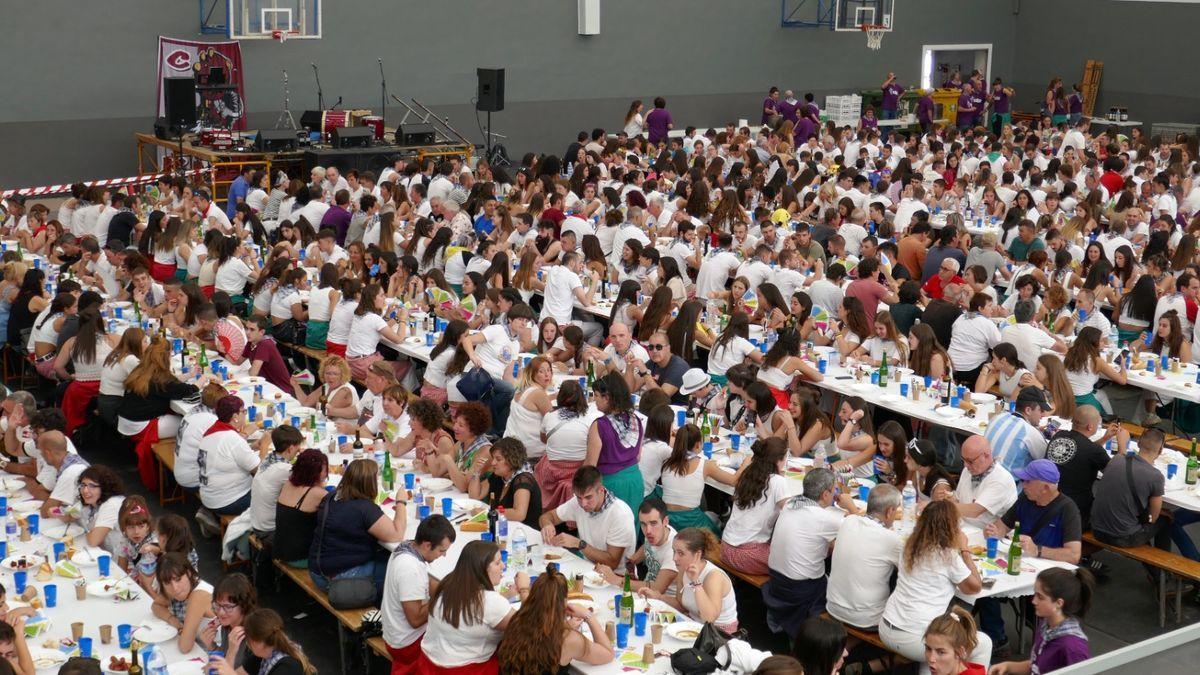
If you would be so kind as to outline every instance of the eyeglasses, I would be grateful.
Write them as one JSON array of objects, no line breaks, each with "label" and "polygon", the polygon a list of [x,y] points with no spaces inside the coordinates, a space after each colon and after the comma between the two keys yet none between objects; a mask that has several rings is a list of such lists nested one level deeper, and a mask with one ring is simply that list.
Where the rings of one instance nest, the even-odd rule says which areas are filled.
[{"label": "eyeglasses", "polygon": [[228,612],[236,609],[240,606],[235,603],[220,603],[213,601],[211,605],[214,611]]},{"label": "eyeglasses", "polygon": [[651,344],[647,346],[647,350],[654,351],[658,351],[665,350],[668,346],[661,344]]}]

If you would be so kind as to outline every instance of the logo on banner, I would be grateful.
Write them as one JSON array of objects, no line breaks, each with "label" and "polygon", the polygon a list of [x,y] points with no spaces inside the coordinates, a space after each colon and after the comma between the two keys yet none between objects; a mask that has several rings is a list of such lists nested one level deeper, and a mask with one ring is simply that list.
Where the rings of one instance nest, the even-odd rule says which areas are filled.
[{"label": "logo on banner", "polygon": [[165,63],[174,70],[181,71],[190,69],[191,65],[191,55],[187,50],[181,49],[177,49],[166,56]]}]

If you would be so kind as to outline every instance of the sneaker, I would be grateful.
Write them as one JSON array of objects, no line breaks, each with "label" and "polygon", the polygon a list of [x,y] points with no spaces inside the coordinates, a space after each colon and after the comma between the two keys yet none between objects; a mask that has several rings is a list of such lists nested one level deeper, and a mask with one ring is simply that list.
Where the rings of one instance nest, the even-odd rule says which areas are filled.
[{"label": "sneaker", "polygon": [[1144,426],[1152,427],[1157,425],[1162,422],[1162,418],[1158,414],[1151,412],[1153,413],[1147,413],[1143,421]]},{"label": "sneaker", "polygon": [[212,512],[205,508],[199,508],[195,515],[195,518],[200,528],[201,535],[206,538],[211,538],[220,535],[220,524],[216,517]]}]

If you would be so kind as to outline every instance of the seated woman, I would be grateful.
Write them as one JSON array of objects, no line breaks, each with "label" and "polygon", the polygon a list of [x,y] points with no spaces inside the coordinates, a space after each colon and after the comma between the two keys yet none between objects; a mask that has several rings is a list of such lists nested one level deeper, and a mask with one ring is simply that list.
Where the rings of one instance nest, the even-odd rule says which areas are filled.
[{"label": "seated woman", "polygon": [[156,578],[162,594],[153,601],[152,612],[155,617],[166,622],[179,631],[177,646],[181,653],[189,654],[195,645],[201,622],[215,616],[212,610],[213,586],[201,580],[198,573],[185,556],[177,554],[167,554],[157,561]]},{"label": "seated woman", "polygon": [[762,381],[752,383],[747,387],[745,403],[748,409],[754,413],[753,424],[759,438],[767,438],[778,437],[784,439],[790,447],[798,444],[796,428],[792,419],[786,408],[779,407],[774,392]]},{"label": "seated woman", "polygon": [[1091,655],[1087,637],[1082,628],[1083,619],[1090,607],[1095,588],[1095,581],[1088,569],[1080,568],[1073,571],[1059,568],[1048,568],[1039,573],[1035,582],[1033,604],[1038,623],[1029,660],[1014,662],[1010,661],[993,665],[990,671],[992,675],[1028,675],[1032,673],[1049,673],[1089,659]]},{"label": "seated woman", "polygon": [[297,456],[287,480],[282,485],[275,507],[275,517],[276,531],[285,531],[289,536],[274,538],[272,546],[272,556],[295,568],[305,568],[316,525],[316,513],[325,495],[324,487],[328,477],[328,457],[324,452],[311,448],[303,451]]},{"label": "seated woman", "polygon": [[766,576],[768,572],[768,557],[773,529],[780,510],[791,495],[787,480],[782,474],[787,456],[787,442],[781,438],[758,439],[752,448],[752,457],[739,468],[733,496],[733,506],[730,517],[722,533],[721,560],[724,565],[743,573]]},{"label": "seated woman", "polygon": [[872,335],[861,344],[851,353],[851,357],[858,360],[874,366],[879,366],[885,354],[891,366],[904,366],[907,362],[907,343],[898,330],[888,310],[881,310],[876,316]]},{"label": "seated woman", "polygon": [[424,461],[430,473],[436,477],[447,477],[452,481],[456,489],[468,493],[473,499],[485,498],[488,484],[486,477],[491,471],[490,441],[486,433],[491,426],[491,416],[487,406],[478,402],[469,402],[459,405],[453,416],[452,429],[457,444],[453,454],[440,454],[435,457],[426,455]]},{"label": "seated woman", "polygon": [[567,380],[560,386],[556,399],[556,409],[542,419],[541,436],[546,448],[546,454],[536,463],[535,472],[541,490],[543,510],[552,510],[573,497],[571,481],[575,471],[583,464],[588,452],[589,430],[595,415],[590,412],[585,394],[576,380]]},{"label": "seated woman", "polygon": [[[431,352],[428,365],[425,369],[420,394],[421,398],[428,399],[440,405],[447,403],[447,368],[457,353],[462,353],[462,359],[466,359],[465,353],[458,349],[462,336],[468,331],[468,323],[458,319],[449,322],[438,343]],[[463,364],[460,364],[456,372],[461,372]]]},{"label": "seated woman", "polygon": [[555,370],[572,375],[587,375],[587,366],[590,361],[587,352],[582,329],[572,324],[564,327],[560,336],[546,355]]},{"label": "seated woman", "polygon": [[309,289],[308,275],[304,269],[296,268],[289,270],[282,275],[278,286],[272,295],[269,307],[269,314],[271,321],[271,334],[281,343],[291,345],[305,345],[308,314],[301,293]]},{"label": "seated woman", "polygon": [[889,420],[880,425],[875,434],[875,444],[877,451],[871,466],[871,476],[876,484],[888,483],[903,491],[909,479],[906,451],[908,442],[905,432],[901,424],[893,420]]},{"label": "seated woman", "polygon": [[[1182,331],[1180,318],[1177,310],[1168,310],[1158,319],[1157,328],[1150,340],[1142,339],[1130,345],[1142,352],[1142,357],[1148,359],[1175,359],[1184,364],[1191,362],[1192,354],[1192,342],[1185,337]],[[1160,397],[1153,393],[1143,390],[1143,402],[1146,412],[1144,423],[1150,427],[1162,421],[1156,412]],[[1160,404],[1165,406],[1175,400],[1166,395]]]},{"label": "seated woman", "polygon": [[727,383],[726,374],[730,368],[749,360],[755,363],[762,363],[764,356],[749,340],[749,317],[743,313],[738,313],[731,316],[725,329],[716,339],[709,354],[708,363],[708,371],[714,384],[723,386]]},{"label": "seated woman", "polygon": [[98,306],[89,306],[79,314],[78,332],[63,343],[54,361],[54,370],[60,382],[68,382],[61,404],[67,423],[64,431],[68,435],[88,421],[89,417],[87,413],[90,404],[98,396],[104,363],[118,342],[119,336],[107,333]]},{"label": "seated woman", "polygon": [[77,304],[76,294],[60,289],[59,294],[54,298],[49,307],[41,312],[33,323],[29,341],[30,351],[36,370],[41,376],[53,381],[58,381],[54,370],[55,359],[57,352],[57,337],[67,318],[76,314]]},{"label": "seated woman", "polygon": [[907,477],[912,481],[917,492],[918,502],[923,504],[931,499],[939,499],[952,490],[955,479],[940,463],[935,446],[932,442],[924,439],[914,439],[907,444],[905,461]]},{"label": "seated woman", "polygon": [[1101,356],[1100,347],[1103,336],[1095,326],[1086,326],[1080,332],[1064,357],[1063,364],[1066,370],[1066,378],[1070,384],[1076,406],[1081,405],[1093,405],[1103,416],[1106,408],[1094,392],[1101,375],[1118,384],[1126,385],[1127,375],[1124,362],[1113,364]]},{"label": "seated woman", "polygon": [[638,463],[644,432],[643,420],[634,412],[632,400],[626,380],[619,373],[611,372],[596,380],[593,388],[596,408],[603,414],[591,424],[588,432],[587,451],[583,464],[597,467],[603,476],[604,487],[617,498],[625,502],[633,513],[637,513],[643,497],[643,483]]},{"label": "seated woman", "polygon": [[410,434],[396,440],[388,449],[395,456],[402,456],[415,449],[415,468],[419,471],[428,471],[429,466],[437,463],[439,456],[452,454],[454,450],[454,442],[452,437],[443,427],[444,418],[441,406],[430,400],[422,398],[411,403],[407,410],[411,430]]},{"label": "seated woman", "polygon": [[82,509],[78,520],[85,530],[87,545],[102,548],[110,553],[115,552],[123,536],[119,526],[118,517],[124,498],[124,486],[118,475],[111,469],[102,465],[90,465],[80,474],[78,483],[79,499]]},{"label": "seated woman", "polygon": [[917,324],[910,330],[908,338],[909,350],[909,367],[913,369],[913,374],[917,376],[928,376],[934,381],[941,381],[951,372],[952,364],[944,346],[939,343],[931,327],[927,324]]},{"label": "seated woman", "polygon": [[265,445],[259,450],[253,449],[246,440],[248,424],[246,420],[245,405],[241,398],[231,395],[218,401],[214,411],[217,419],[204,434],[199,445],[200,486],[199,491],[201,501],[206,508],[219,515],[238,515],[250,507],[253,476],[270,446]]},{"label": "seated woman", "polygon": [[[534,581],[522,606],[512,617],[496,652],[500,671],[507,673],[562,673],[574,660],[589,665],[604,665],[612,662],[614,655],[613,645],[593,612],[577,604],[567,604],[568,580],[557,568],[549,567]],[[586,623],[591,639],[585,636],[580,629]]]},{"label": "seated woman", "polygon": [[215,666],[217,675],[286,675],[316,675],[317,670],[307,659],[298,645],[285,635],[282,617],[272,609],[256,609],[245,617],[242,636],[246,656],[241,667],[235,668],[226,656],[213,655],[209,658],[211,666]]},{"label": "seated woman", "polygon": [[835,425],[838,431],[836,446],[839,458],[832,466],[836,471],[853,471],[861,477],[869,476],[871,472],[871,463],[875,455],[873,427],[870,418],[865,415],[867,403],[862,399],[854,396],[844,398],[840,407]]},{"label": "seated woman", "polygon": [[351,370],[346,360],[339,356],[326,356],[321,363],[319,374],[321,384],[306,395],[294,374],[291,379],[294,394],[302,406],[314,408],[327,417],[344,420],[358,420],[358,393],[351,381]]},{"label": "seated woman", "polygon": [[338,282],[338,272],[335,264],[325,264],[321,268],[316,288],[311,291],[308,306],[308,320],[306,324],[305,339],[305,346],[318,350],[325,349],[330,322],[334,308],[340,303],[341,293]]},{"label": "seated woman", "polygon": [[841,327],[836,336],[834,343],[840,355],[844,357],[854,352],[872,333],[870,325],[862,302],[857,298],[850,296],[845,296],[838,310]]},{"label": "seated woman", "polygon": [[717,556],[719,549],[717,538],[710,530],[694,527],[690,527],[677,532],[672,545],[675,567],[681,571],[677,578],[674,595],[665,595],[648,586],[644,586],[637,591],[644,597],[664,601],[679,610],[704,622],[710,622],[719,629],[728,633],[736,632],[738,625],[737,603],[731,581],[724,571],[709,560]]},{"label": "seated woman", "polygon": [[794,444],[789,442],[789,453],[797,457],[824,452],[826,457],[836,454],[832,423],[819,407],[819,394],[807,388],[799,388],[789,393],[789,410],[797,433]]},{"label": "seated woman", "polygon": [[[456,675],[499,675],[495,652],[514,614],[508,598],[496,590],[503,578],[504,566],[498,546],[492,542],[471,541],[464,547],[453,570],[444,578],[431,595],[428,620],[416,671],[420,673],[452,673]],[[516,590],[523,601],[528,595],[530,582],[525,572],[519,572],[515,582]]]},{"label": "seated woman", "polygon": [[180,382],[170,370],[170,345],[167,340],[159,339],[153,341],[143,352],[141,360],[126,378],[126,393],[118,409],[117,430],[137,443],[135,448],[140,476],[146,486],[158,485],[157,464],[151,447],[162,438],[173,438],[178,430],[180,418],[172,409],[173,401],[181,401],[190,407],[199,401],[199,389],[195,384]]},{"label": "seated woman", "polygon": [[118,566],[137,579],[140,585],[153,595],[160,591],[156,586],[157,557],[162,551],[158,544],[154,521],[150,513],[148,505],[140,495],[130,495],[124,499],[118,513],[118,526],[121,537],[114,552]]},{"label": "seated woman", "polygon": [[768,350],[761,361],[762,366],[756,378],[770,387],[779,407],[786,408],[788,404],[788,391],[797,376],[804,380],[812,382],[819,382],[824,378],[819,371],[799,357],[799,335],[795,331],[785,330],[779,334],[777,342]]},{"label": "seated woman", "polygon": [[1022,388],[1036,385],[1036,379],[1020,360],[1016,347],[1012,343],[1003,342],[993,347],[991,360],[983,365],[974,387],[975,392],[992,392],[994,388],[1005,400],[1015,400],[1017,395]]},{"label": "seated woman", "polygon": [[200,633],[199,642],[207,651],[222,650],[226,661],[236,668],[242,668],[246,665],[249,652],[245,639],[244,623],[247,616],[258,608],[258,597],[254,586],[244,574],[234,573],[223,577],[218,581],[212,594],[212,609],[215,615],[215,620],[208,622]]},{"label": "seated woman", "polygon": [[495,506],[504,508],[506,517],[509,522],[521,522],[536,530],[540,529],[539,519],[543,511],[541,503],[541,491],[526,455],[524,446],[518,439],[505,437],[496,441],[491,450],[492,472],[487,481],[488,486],[489,502]]},{"label": "seated woman", "polygon": [[335,491],[326,495],[318,508],[316,528],[308,555],[309,575],[320,590],[327,590],[333,578],[372,577],[377,590],[375,601],[377,607],[381,598],[389,553],[378,543],[396,543],[403,540],[407,523],[407,491],[400,489],[395,496],[395,515],[389,519],[375,502],[379,486],[378,465],[372,460],[354,460],[347,466]]},{"label": "seated woman", "polygon": [[736,483],[735,474],[725,470],[716,462],[703,456],[700,451],[703,440],[700,428],[693,424],[687,424],[676,432],[672,451],[663,464],[660,477],[662,485],[662,498],[668,509],[669,523],[677,530],[694,527],[705,529],[715,534],[719,533],[719,528],[705,512],[700,508],[707,478],[733,487]]},{"label": "seated woman", "polygon": [[[537,356],[532,358],[522,371],[517,382],[517,390],[514,396],[506,429],[506,435],[515,438],[523,444],[529,459],[535,462],[545,454],[545,446],[541,438],[542,420],[553,411],[553,406],[547,390],[553,383],[553,374],[551,362],[545,357]],[[582,332],[578,337],[582,342]]]}]

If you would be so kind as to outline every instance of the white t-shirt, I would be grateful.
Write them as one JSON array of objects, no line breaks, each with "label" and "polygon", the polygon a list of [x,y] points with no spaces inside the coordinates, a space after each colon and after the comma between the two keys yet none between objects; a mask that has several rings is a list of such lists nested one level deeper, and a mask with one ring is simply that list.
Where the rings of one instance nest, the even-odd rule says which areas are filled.
[{"label": "white t-shirt", "polygon": [[679,572],[673,558],[673,551],[672,546],[677,533],[676,529],[668,525],[668,532],[662,544],[656,546],[646,540],[644,544],[647,550],[647,557],[653,556],[654,560],[659,564],[658,571],[672,571]]},{"label": "white t-shirt", "polygon": [[477,624],[468,624],[461,618],[457,628],[446,622],[442,617],[440,601],[432,607],[421,646],[424,653],[434,664],[447,669],[486,661],[492,657],[503,635],[496,627],[513,610],[508,600],[497,591],[484,591],[482,621]]},{"label": "white t-shirt", "polygon": [[119,512],[124,500],[124,496],[116,495],[109,498],[99,505],[94,519],[91,528],[106,527],[110,528],[111,532],[120,532],[119,523]]},{"label": "white t-shirt", "polygon": [[728,369],[743,362],[747,356],[755,351],[754,345],[746,339],[736,335],[728,344],[714,348],[710,353],[708,364],[708,373],[715,375],[725,375]]},{"label": "white t-shirt", "polygon": [[425,633],[426,626],[415,628],[410,625],[404,612],[402,603],[406,601],[417,601],[426,602],[429,598],[429,564],[417,556],[406,553],[392,554],[388,564],[381,607],[383,630],[383,638],[388,645],[396,649],[407,647]]},{"label": "white t-shirt", "polygon": [[572,521],[576,523],[580,538],[592,546],[603,549],[609,546],[620,546],[624,548],[616,569],[622,569],[626,560],[636,549],[636,536],[634,528],[634,516],[630,507],[623,500],[615,499],[603,512],[596,514],[585,512],[579,504],[577,497],[572,496],[569,500],[557,507],[555,513],[564,522]]},{"label": "white t-shirt", "polygon": [[620,374],[626,371],[629,359],[641,360],[644,363],[649,363],[649,355],[645,348],[635,341],[631,341],[629,349],[622,355],[617,354],[615,347],[610,340],[604,351],[607,356],[612,359],[613,365]]},{"label": "white t-shirt", "polygon": [[49,498],[66,505],[71,505],[78,501],[78,482],[80,474],[89,466],[86,462],[80,461],[56,472],[57,476]]},{"label": "white t-shirt", "polygon": [[837,233],[845,239],[845,249],[848,254],[856,256],[860,255],[860,249],[861,243],[868,235],[867,230],[860,225],[852,222],[846,222],[841,225]]},{"label": "white t-shirt", "polygon": [[672,447],[665,442],[656,440],[644,440],[639,458],[639,468],[642,475],[644,491],[644,495],[648,495],[654,488],[660,479],[663,464],[672,452]]},{"label": "white t-shirt", "polygon": [[346,345],[348,341],[351,327],[359,301],[342,299],[334,308],[330,318],[326,341],[341,345]]},{"label": "white t-shirt", "polygon": [[1001,342],[999,329],[992,320],[984,316],[968,312],[956,319],[952,325],[951,341],[947,352],[956,370],[965,371],[974,370],[988,360],[989,350]]},{"label": "white t-shirt", "polygon": [[882,619],[898,629],[922,635],[931,621],[945,612],[948,605],[955,593],[955,586],[970,576],[970,570],[956,550],[948,550],[940,557],[932,553],[917,563],[912,570],[906,570],[904,564],[900,563],[896,587],[886,604]]},{"label": "white t-shirt", "polygon": [[251,269],[240,258],[230,258],[216,270],[214,285],[216,290],[224,291],[232,296],[242,294],[251,274]]},{"label": "white t-shirt", "polygon": [[710,292],[725,290],[725,285],[731,272],[737,269],[741,263],[736,255],[728,251],[720,251],[702,261],[697,277],[696,286],[696,297],[708,300]]},{"label": "white t-shirt", "polygon": [[827,611],[840,621],[864,628],[877,627],[891,590],[888,582],[899,561],[904,546],[899,533],[884,528],[880,522],[864,516],[848,516],[841,522],[833,555],[827,590]]},{"label": "white t-shirt", "polygon": [[775,525],[767,564],[771,570],[794,580],[809,580],[822,578],[825,573],[825,561],[829,554],[829,547],[836,537],[844,514],[834,508],[822,508],[814,504],[805,504],[797,506],[795,502],[789,502],[781,510]]},{"label": "white t-shirt", "polygon": [[1034,368],[1037,360],[1041,355],[1043,349],[1051,349],[1055,343],[1054,338],[1038,327],[1030,324],[1016,324],[1005,327],[1001,334],[1002,340],[1011,343],[1017,350],[1019,359],[1026,368]]},{"label": "white t-shirt", "polygon": [[100,387],[99,394],[104,395],[122,396],[126,393],[124,384],[130,372],[137,366],[140,361],[137,356],[127,355],[113,365],[104,367],[101,372]]},{"label": "white t-shirt", "polygon": [[538,320],[543,320],[548,317],[552,317],[558,322],[560,326],[571,321],[572,310],[574,306],[575,290],[584,287],[579,275],[564,266],[546,268],[544,275],[545,286],[543,307]]},{"label": "white t-shirt", "polygon": [[[218,207],[216,202],[210,202],[209,206],[204,215],[204,220],[206,224],[206,230],[210,218],[215,218],[218,226],[224,233],[228,234],[232,229],[232,224],[225,211]],[[315,221],[314,226],[320,222]]]},{"label": "white t-shirt", "polygon": [[551,461],[582,461],[586,455],[589,429],[592,421],[602,415],[594,408],[589,408],[588,412],[566,420],[557,412],[553,412],[542,419],[542,434],[547,435],[546,445],[546,457]]},{"label": "white t-shirt", "polygon": [[744,277],[749,281],[751,290],[757,289],[760,285],[770,280],[773,271],[770,266],[757,259],[753,259],[741,264],[737,270],[736,275]]},{"label": "white t-shirt", "polygon": [[253,478],[251,488],[251,501],[250,510],[251,526],[254,530],[262,532],[275,532],[276,505],[282,488],[291,473],[291,463],[284,461],[274,462],[267,467],[256,472]]},{"label": "white t-shirt", "polygon": [[362,315],[355,315],[352,319],[346,353],[347,357],[362,357],[377,353],[380,338],[379,330],[387,325],[385,320],[378,314],[373,312],[369,312]]},{"label": "white t-shirt", "polygon": [[269,313],[272,319],[286,320],[293,318],[292,308],[296,304],[303,303],[300,293],[294,287],[290,287],[288,291],[284,292],[283,288],[279,288],[272,296]]},{"label": "white t-shirt", "polygon": [[179,427],[176,443],[176,453],[174,467],[174,475],[177,483],[182,487],[194,489],[199,486],[199,476],[198,455],[200,442],[204,434],[217,420],[216,416],[210,411],[202,408],[182,418]]},{"label": "white t-shirt", "polygon": [[475,346],[475,353],[480,359],[483,367],[494,379],[504,379],[505,371],[520,352],[519,340],[510,336],[506,326],[498,325],[491,325],[484,328],[481,332],[485,336],[485,341]]},{"label": "white t-shirt", "polygon": [[791,496],[787,483],[787,479],[777,474],[770,477],[764,497],[747,509],[743,509],[735,503],[729,520],[723,532],[722,540],[732,546],[739,546],[748,543],[762,543],[770,541],[773,529],[779,514],[777,503]]},{"label": "white t-shirt", "polygon": [[210,509],[228,506],[250,491],[253,478],[251,472],[257,468],[260,462],[259,454],[251,449],[246,440],[236,431],[224,430],[203,436],[199,445],[198,461],[199,467],[199,490],[202,503]]},{"label": "white t-shirt", "polygon": [[1017,500],[1017,488],[1012,475],[998,463],[994,463],[990,472],[986,474],[978,485],[973,485],[970,469],[964,469],[955,491],[956,500],[961,504],[977,503],[985,508],[985,512],[978,517],[962,518],[964,523],[982,528],[1000,518]]}]

